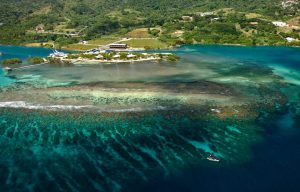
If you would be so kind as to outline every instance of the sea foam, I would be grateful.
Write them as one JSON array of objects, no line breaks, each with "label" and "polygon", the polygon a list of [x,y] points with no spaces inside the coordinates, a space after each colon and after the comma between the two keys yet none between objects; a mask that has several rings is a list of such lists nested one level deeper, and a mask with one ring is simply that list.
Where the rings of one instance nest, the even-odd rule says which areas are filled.
[{"label": "sea foam", "polygon": [[58,111],[62,111],[83,110],[90,110],[98,112],[109,112],[116,113],[131,112],[135,112],[152,111],[157,110],[161,111],[166,110],[170,110],[167,108],[162,106],[152,107],[138,107],[126,108],[106,109],[102,109],[98,106],[86,105],[78,105],[80,106],[74,105],[49,105],[30,103],[23,101],[9,101],[5,102],[0,102],[0,108],[20,108],[37,110]]}]

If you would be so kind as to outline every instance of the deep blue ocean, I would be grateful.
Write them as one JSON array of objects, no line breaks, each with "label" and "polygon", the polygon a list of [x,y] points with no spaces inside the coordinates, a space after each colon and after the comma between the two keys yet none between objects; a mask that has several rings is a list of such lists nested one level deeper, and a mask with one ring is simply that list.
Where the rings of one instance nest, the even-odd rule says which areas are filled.
[{"label": "deep blue ocean", "polygon": [[224,167],[210,167],[204,166],[190,170],[188,170],[180,175],[173,178],[161,181],[161,180],[152,183],[143,189],[142,191],[157,191],[161,192],[166,191],[173,191],[177,192],[184,191],[190,192],[207,191],[216,191],[237,192],[241,191],[254,192],[280,192],[287,191],[296,192],[300,190],[299,179],[300,181],[300,168],[299,164],[300,158],[300,128],[298,124],[292,127],[279,127],[275,124],[267,130],[267,132],[264,136],[264,142],[253,147],[254,157],[250,162],[241,165]]},{"label": "deep blue ocean", "polygon": [[[263,129],[254,133],[242,130],[243,138],[257,134],[262,136],[261,142],[244,143],[234,134],[237,144],[232,159],[238,159],[239,155],[245,157],[248,152],[251,157],[241,163],[235,162],[216,163],[203,160],[196,162],[198,157],[188,158],[188,152],[193,153],[194,149],[189,150],[185,155],[174,156],[182,161],[191,160],[188,166],[184,166],[167,176],[163,172],[173,166],[169,162],[178,162],[169,153],[176,153],[190,147],[180,141],[204,134],[203,144],[212,133],[220,134],[217,129],[210,132],[202,131],[192,132],[199,127],[217,127],[222,123],[203,122],[192,117],[189,110],[184,114],[173,112],[167,119],[165,113],[148,113],[114,116],[104,116],[76,114],[72,115],[51,113],[47,114],[17,109],[1,108],[0,115],[0,168],[0,191],[129,191],[162,192],[198,192],[202,191],[243,192],[300,192],[300,49],[288,47],[250,47],[203,45],[187,45],[171,51],[183,58],[177,64],[147,64],[122,66],[116,65],[96,67],[92,66],[82,66],[63,69],[47,66],[16,72],[9,77],[0,69],[0,88],[5,89],[15,85],[28,85],[36,88],[44,85],[44,89],[57,86],[84,85],[97,82],[110,82],[114,83],[127,82],[157,83],[192,83],[202,80],[222,83],[248,91],[248,84],[251,84],[251,90],[260,85],[275,86],[276,83],[285,82],[289,84],[280,89],[288,101],[283,112],[278,112],[259,126]],[[48,49],[7,46],[0,46],[0,60],[17,57],[25,60],[32,56],[46,56],[52,51]],[[276,78],[280,76],[281,80],[270,83],[273,78],[256,76],[260,69],[270,68]],[[162,168],[154,174],[154,165],[157,161]],[[141,182],[139,177],[149,177]],[[140,173],[138,168],[148,170]],[[128,180],[113,180],[122,177]],[[163,146],[171,146],[172,150],[167,149]],[[245,147],[248,143],[251,153]],[[121,186],[122,181],[127,188]],[[245,70],[239,73],[237,69]],[[140,163],[141,159],[148,159]],[[249,74],[248,70],[255,71]],[[164,141],[160,142],[162,136]]]}]

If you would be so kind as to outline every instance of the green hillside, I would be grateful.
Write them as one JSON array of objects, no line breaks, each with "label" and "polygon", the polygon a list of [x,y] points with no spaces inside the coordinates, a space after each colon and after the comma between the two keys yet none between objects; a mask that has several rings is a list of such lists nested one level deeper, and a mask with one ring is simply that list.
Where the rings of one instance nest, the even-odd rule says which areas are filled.
[{"label": "green hillside", "polygon": [[[282,4],[282,0],[155,0],[153,1],[145,0],[29,0],[0,0],[0,34],[0,44],[18,44],[55,42],[60,46],[77,43],[81,40],[85,40],[98,39],[104,36],[125,37],[127,33],[135,29],[144,28],[149,28],[148,32],[152,37],[170,45],[186,43],[219,43],[242,44],[286,44],[285,38],[290,36],[296,39],[299,38],[299,29],[295,28],[291,29],[278,29],[270,22],[278,20],[286,22],[293,19],[293,21],[298,27],[297,18],[299,15],[299,4],[294,4],[285,8]],[[193,20],[188,22],[181,19],[184,15],[192,16]],[[205,16],[198,16],[204,12],[210,12],[213,11],[213,14]],[[249,25],[250,22],[258,22],[258,25]],[[159,29],[159,31],[151,30],[153,28]]]}]

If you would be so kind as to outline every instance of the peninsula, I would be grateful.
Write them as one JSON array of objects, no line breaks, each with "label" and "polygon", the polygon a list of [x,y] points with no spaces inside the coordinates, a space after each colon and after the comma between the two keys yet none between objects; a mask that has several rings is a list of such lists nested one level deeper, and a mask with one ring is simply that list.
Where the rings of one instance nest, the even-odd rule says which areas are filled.
[{"label": "peninsula", "polygon": [[49,63],[58,64],[62,63],[63,64],[99,64],[104,63],[108,64],[113,63],[125,63],[142,62],[147,61],[166,60],[172,62],[176,61],[180,59],[180,57],[174,54],[170,53],[157,53],[135,52],[129,52],[122,50],[105,50],[93,49],[85,52],[77,53],[71,53],[67,54],[62,52],[54,51],[54,53],[49,55],[48,59]]}]

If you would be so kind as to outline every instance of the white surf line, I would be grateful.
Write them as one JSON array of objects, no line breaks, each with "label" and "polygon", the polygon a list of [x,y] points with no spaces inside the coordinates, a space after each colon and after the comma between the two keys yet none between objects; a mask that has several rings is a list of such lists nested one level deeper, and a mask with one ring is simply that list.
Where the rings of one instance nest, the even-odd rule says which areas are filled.
[{"label": "white surf line", "polygon": [[38,66],[44,65],[49,63],[48,62],[44,62],[46,63],[36,64],[25,66],[14,68],[11,69],[13,70],[19,70],[33,67]]},{"label": "white surf line", "polygon": [[160,106],[156,107],[140,108],[139,107],[135,108],[131,108],[111,109],[101,109],[96,107],[98,106],[86,105],[47,105],[31,103],[23,101],[6,101],[4,102],[0,102],[0,108],[16,108],[35,109],[39,110],[37,109],[52,111],[68,111],[73,110],[88,109],[93,110],[96,112],[120,113],[133,112],[155,111],[164,111],[168,110],[167,108]]},{"label": "white surf line", "polygon": [[53,110],[70,110],[86,108],[93,107],[88,105],[84,106],[66,105],[44,105],[28,103],[24,101],[9,101],[7,102],[0,102],[0,108],[19,108],[36,109]]}]

